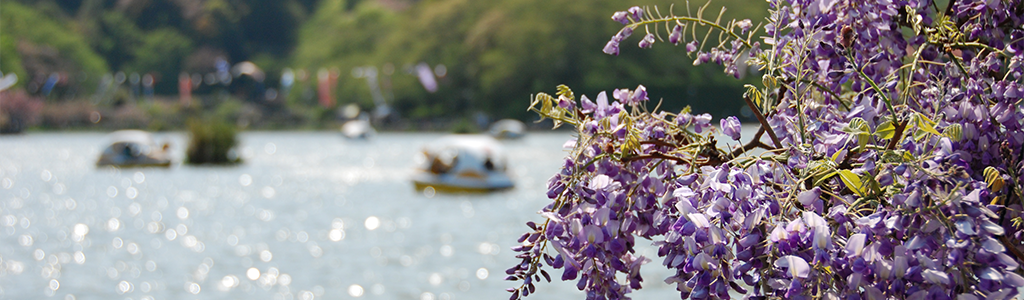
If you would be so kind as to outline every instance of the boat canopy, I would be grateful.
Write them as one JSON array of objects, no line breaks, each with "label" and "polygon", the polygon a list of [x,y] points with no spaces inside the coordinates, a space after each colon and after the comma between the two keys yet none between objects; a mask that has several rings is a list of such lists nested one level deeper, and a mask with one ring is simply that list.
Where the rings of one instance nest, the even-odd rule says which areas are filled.
[{"label": "boat canopy", "polygon": [[147,146],[151,146],[156,144],[151,134],[147,132],[140,130],[121,130],[113,132],[109,135],[109,139],[111,144],[120,143],[133,143]]},{"label": "boat canopy", "polygon": [[501,171],[506,169],[505,155],[502,146],[490,136],[482,135],[454,135],[444,137],[424,147],[424,153],[427,157],[429,166],[428,171],[439,174],[466,169],[484,169],[480,171]]}]

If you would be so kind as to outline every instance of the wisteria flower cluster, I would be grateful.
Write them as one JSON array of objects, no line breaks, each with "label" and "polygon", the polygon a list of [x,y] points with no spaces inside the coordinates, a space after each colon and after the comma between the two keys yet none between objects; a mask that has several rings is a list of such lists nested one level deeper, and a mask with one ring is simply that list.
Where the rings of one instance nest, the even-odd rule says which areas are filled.
[{"label": "wisteria flower cluster", "polygon": [[[769,0],[770,16],[759,26],[746,19],[724,23],[703,17],[706,5],[687,15],[662,15],[655,9],[636,7],[613,14],[612,19],[625,25],[603,49],[614,56],[636,29],[647,31],[637,45],[643,49],[664,41],[683,46],[697,64],[713,62],[722,65],[729,75],[754,66],[763,73],[761,86],[748,85],[744,99],[761,126],[754,136],[742,136],[738,119],[729,116],[714,124],[711,115],[647,110],[648,95],[644,86],[577,98],[568,87],[559,86],[556,95],[535,94],[530,108],[559,125],[570,124],[578,131],[562,169],[547,182],[551,203],[542,209],[543,222],[529,222],[515,249],[522,262],[507,270],[507,279],[522,282],[510,290],[512,300],[530,295],[542,277],[550,282],[549,271],[561,270],[560,280],[576,282],[589,299],[624,299],[644,281],[638,269],[652,259],[635,254],[637,242],[658,246],[658,261],[675,273],[664,281],[675,286],[683,298],[713,298],[942,299],[1012,299],[1024,285],[1020,265],[1024,258],[1024,113],[1024,3],[1020,0],[956,0],[939,3],[928,0]],[[717,135],[748,142],[729,148],[715,139]]]}]

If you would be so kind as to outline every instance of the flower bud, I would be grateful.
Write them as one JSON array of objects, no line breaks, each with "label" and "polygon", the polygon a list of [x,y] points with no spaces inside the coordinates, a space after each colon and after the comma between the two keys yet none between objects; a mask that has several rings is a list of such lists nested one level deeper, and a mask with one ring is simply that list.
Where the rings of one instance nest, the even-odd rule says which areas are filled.
[{"label": "flower bud", "polygon": [[649,33],[639,42],[639,47],[642,48],[652,48],[655,41],[654,35]]},{"label": "flower bud", "polygon": [[646,101],[649,100],[647,95],[646,88],[642,85],[638,85],[638,87],[634,90],[630,96],[630,102],[633,104],[637,104],[642,101]]},{"label": "flower bud", "polygon": [[619,31],[612,39],[613,41],[620,42],[631,36],[634,30],[632,27],[625,27]]},{"label": "flower bud", "polygon": [[629,23],[629,20],[627,14],[629,14],[625,11],[619,11],[615,12],[611,18],[611,19],[624,25]]},{"label": "flower bud", "polygon": [[691,53],[697,50],[698,42],[697,40],[694,40],[689,43],[687,43],[686,47],[686,51],[689,53]]},{"label": "flower bud", "polygon": [[747,31],[751,28],[752,24],[751,20],[747,19],[745,19],[735,23],[735,25],[741,29],[741,31],[745,33]]},{"label": "flower bud", "polygon": [[642,19],[643,15],[643,9],[638,6],[634,6],[628,9],[629,16],[635,21],[638,21]]},{"label": "flower bud", "polygon": [[736,116],[732,116],[720,120],[720,124],[722,131],[722,133],[728,136],[734,140],[739,140],[741,136],[741,124]]},{"label": "flower bud", "polygon": [[611,55],[616,55],[616,57],[619,53],[619,46],[617,42],[613,40],[610,40],[606,45],[603,50],[604,53]]},{"label": "flower bud", "polygon": [[673,29],[670,35],[669,36],[669,42],[677,45],[682,42],[682,32],[683,28],[682,26],[677,24]]}]

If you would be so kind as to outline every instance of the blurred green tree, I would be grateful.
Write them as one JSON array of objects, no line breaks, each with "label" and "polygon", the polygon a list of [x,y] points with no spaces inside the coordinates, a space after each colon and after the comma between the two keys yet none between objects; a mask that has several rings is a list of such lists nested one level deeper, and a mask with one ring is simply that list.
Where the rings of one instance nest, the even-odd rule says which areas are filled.
[{"label": "blurred green tree", "polygon": [[142,38],[139,46],[132,49],[134,59],[126,66],[126,70],[144,73],[153,73],[156,78],[155,89],[157,93],[168,94],[177,92],[178,82],[178,76],[185,58],[193,49],[192,41],[172,28],[160,28],[146,33]]},{"label": "blurred green tree", "polygon": [[45,77],[54,72],[64,71],[72,77],[68,79],[87,88],[94,88],[97,77],[90,75],[106,73],[108,68],[105,60],[90,48],[87,42],[64,24],[32,8],[13,1],[2,1],[0,5],[0,27],[3,31],[0,38],[0,72],[17,74],[20,79],[18,85],[24,87],[32,83],[36,77]]},{"label": "blurred green tree", "polygon": [[[732,88],[736,85],[716,68],[691,68],[692,60],[677,53],[681,49],[669,47],[657,47],[642,54],[636,49],[624,48],[620,56],[614,59],[593,49],[601,49],[620,24],[610,20],[610,13],[630,6],[632,2],[615,0],[595,0],[583,5],[571,0],[508,0],[500,1],[428,0],[415,2],[410,9],[382,11],[377,1],[363,1],[353,6],[351,1],[327,0],[321,2],[316,14],[303,28],[293,57],[295,65],[311,69],[336,66],[344,73],[356,66],[383,66],[391,63],[397,70],[390,80],[394,95],[393,106],[407,117],[422,118],[445,116],[466,116],[481,111],[495,117],[531,118],[520,106],[529,98],[529,92],[564,82],[591,96],[604,89],[631,88],[644,81],[652,95],[684,95],[679,99],[665,99],[664,109],[677,110],[689,104],[699,111],[727,112],[737,115],[742,91]],[[353,102],[368,106],[369,92],[364,82],[343,76],[337,97],[341,103]],[[436,93],[428,93],[409,70],[421,61],[431,67],[444,66],[447,71],[439,79],[440,87]],[[763,13],[766,4],[732,0],[714,2],[708,10],[717,14],[719,7],[741,2],[740,11],[726,12],[726,17],[738,15],[755,19]],[[668,11],[676,0],[653,0],[649,4]],[[389,16],[385,18],[367,17],[375,14]],[[614,86],[624,83],[632,86]]]}]

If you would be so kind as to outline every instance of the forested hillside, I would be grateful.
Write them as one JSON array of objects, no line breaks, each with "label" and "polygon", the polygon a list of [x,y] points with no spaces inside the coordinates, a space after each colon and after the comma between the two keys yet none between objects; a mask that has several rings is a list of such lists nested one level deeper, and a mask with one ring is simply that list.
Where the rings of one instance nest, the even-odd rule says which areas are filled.
[{"label": "forested hillside", "polygon": [[[657,47],[646,51],[624,46],[619,57],[608,56],[600,50],[621,25],[609,19],[613,12],[635,5],[649,5],[679,13],[688,9],[686,1],[652,0],[642,2],[618,0],[504,0],[498,1],[440,0],[17,0],[0,2],[0,72],[19,74],[18,88],[39,96],[48,80],[57,73],[63,88],[60,93],[44,95],[50,99],[72,100],[92,96],[104,74],[150,74],[154,80],[154,93],[171,98],[177,96],[179,73],[202,75],[217,71],[218,58],[232,64],[250,60],[266,74],[260,88],[281,89],[281,74],[294,75],[294,87],[280,90],[285,110],[302,111],[317,107],[317,77],[324,74],[335,80],[331,95],[334,105],[355,103],[367,110],[374,106],[374,97],[387,103],[403,118],[463,117],[483,113],[493,118],[506,117],[529,118],[524,108],[530,94],[566,83],[587,94],[645,83],[653,98],[665,98],[663,108],[676,109],[689,104],[699,111],[737,114],[741,83],[724,75],[718,67],[687,68],[692,62],[679,47]],[[763,19],[764,1],[718,0],[709,4],[705,16],[713,18],[723,5],[729,7],[726,18]],[[436,82],[436,88],[422,84],[423,68]],[[200,98],[216,89],[195,89]],[[689,3],[694,12],[705,2]],[[638,43],[636,36],[626,42]]]}]

